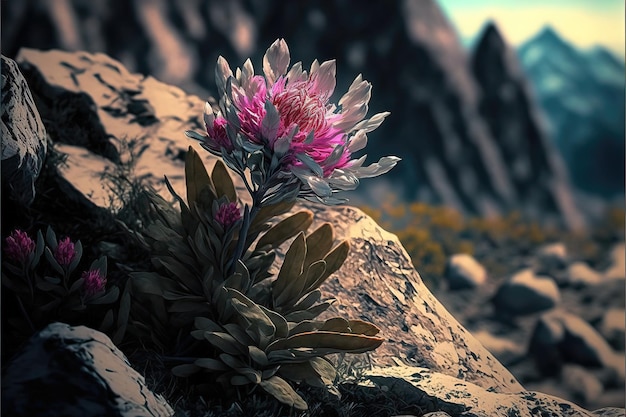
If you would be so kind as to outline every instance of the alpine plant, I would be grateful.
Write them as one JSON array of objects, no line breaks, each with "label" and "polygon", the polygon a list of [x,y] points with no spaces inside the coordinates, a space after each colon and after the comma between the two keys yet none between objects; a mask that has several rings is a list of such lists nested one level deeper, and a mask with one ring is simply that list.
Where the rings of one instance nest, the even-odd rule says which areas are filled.
[{"label": "alpine plant", "polygon": [[[366,155],[355,159],[353,155],[367,145],[367,133],[377,128],[390,113],[383,112],[366,119],[371,92],[371,84],[358,75],[336,105],[330,102],[336,83],[336,62],[332,60],[321,63],[315,60],[307,73],[299,62],[290,67],[290,52],[284,39],[278,39],[267,50],[263,59],[263,75],[256,75],[249,59],[234,74],[224,57],[219,57],[216,68],[216,82],[220,98],[216,109],[206,102],[204,117],[206,136],[190,131],[185,132],[189,137],[199,140],[206,150],[223,158],[227,165],[241,176],[253,197],[253,205],[262,206],[300,197],[329,204],[337,204],[347,201],[334,196],[340,191],[353,190],[358,186],[360,178],[374,177],[388,172],[400,159],[394,156],[383,157],[377,162],[363,167]],[[245,170],[250,171],[250,182],[246,177]]]}]

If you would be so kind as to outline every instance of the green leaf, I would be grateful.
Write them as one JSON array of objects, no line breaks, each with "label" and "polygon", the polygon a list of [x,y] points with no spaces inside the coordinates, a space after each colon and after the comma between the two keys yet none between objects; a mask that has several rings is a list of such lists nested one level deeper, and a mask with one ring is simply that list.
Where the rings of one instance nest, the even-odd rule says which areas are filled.
[{"label": "green leaf", "polygon": [[234,337],[241,345],[248,346],[254,344],[255,342],[242,328],[239,324],[233,323],[223,324],[224,329],[226,329],[230,335]]},{"label": "green leaf", "polygon": [[251,224],[250,229],[251,233],[259,231],[264,224],[270,219],[274,217],[288,212],[295,205],[295,201],[284,201],[276,204],[263,206],[258,212]]},{"label": "green leaf", "polygon": [[209,319],[205,317],[196,317],[194,320],[194,327],[200,330],[215,332],[219,332],[223,330],[222,329],[221,326],[212,320]]},{"label": "green leaf", "polygon": [[211,371],[226,371],[230,368],[221,361],[211,358],[200,358],[194,361],[194,365],[203,368],[207,369]]},{"label": "green leaf", "polygon": [[108,310],[100,325],[98,329],[103,332],[107,332],[113,325],[114,321],[114,317],[113,310]]},{"label": "green leaf", "polygon": [[259,240],[256,246],[257,250],[269,245],[271,248],[275,248],[290,238],[303,231],[307,230],[312,223],[313,219],[313,213],[309,211],[301,211],[281,221],[268,230]]},{"label": "green leaf", "polygon": [[227,289],[233,298],[231,299],[232,305],[237,312],[251,324],[246,330],[251,337],[258,343],[260,348],[264,348],[273,338],[276,332],[276,328],[271,320],[263,311],[259,306],[237,291],[232,289]]},{"label": "green leaf", "polygon": [[75,292],[79,290],[82,286],[84,282],[84,278],[80,278],[74,282],[71,286],[69,290],[69,292],[70,294]]},{"label": "green leaf", "polygon": [[247,348],[239,344],[230,334],[221,332],[205,332],[204,336],[206,340],[210,343],[215,347],[226,353],[234,355],[238,355],[247,352]]},{"label": "green leaf", "polygon": [[[68,274],[75,270],[79,263],[82,257],[83,249],[82,244],[79,239],[75,244],[74,248],[75,252],[75,254],[69,266],[68,267]],[[106,270],[105,273],[103,276],[106,276]]]},{"label": "green leaf", "polygon": [[305,267],[307,267],[313,263],[324,258],[331,249],[334,241],[334,234],[333,227],[328,223],[324,223],[306,238],[307,248],[307,256],[305,260]]},{"label": "green leaf", "polygon": [[345,240],[334,248],[324,259],[326,263],[326,268],[324,272],[320,277],[308,290],[315,289],[319,288],[324,282],[327,278],[335,272],[342,266],[348,255],[350,247],[349,242]]},{"label": "green leaf", "polygon": [[300,333],[309,332],[313,331],[318,330],[324,325],[324,321],[310,320],[305,320],[298,323],[289,330],[289,336],[291,336]]},{"label": "green leaf", "polygon": [[114,302],[118,299],[119,293],[120,292],[118,287],[114,286],[107,292],[102,296],[93,300],[89,301],[89,304],[109,304]]},{"label": "green leaf", "polygon": [[189,146],[185,162],[185,175],[187,194],[187,202],[191,208],[195,202],[199,201],[201,191],[207,186],[213,192],[215,188],[198,153],[190,146]]},{"label": "green leaf", "polygon": [[378,327],[371,323],[360,320],[349,320],[349,326],[352,333],[358,334],[362,334],[368,336],[375,336],[381,331]]},{"label": "green leaf", "polygon": [[230,380],[230,384],[234,386],[240,386],[247,385],[251,383],[250,379],[247,376],[243,375],[233,375]]},{"label": "green leaf", "polygon": [[288,311],[306,310],[312,307],[316,303],[320,301],[321,297],[321,290],[317,289],[310,292],[300,300],[296,304],[293,308]]},{"label": "green leaf", "polygon": [[288,321],[297,322],[304,320],[311,320],[317,317],[322,313],[328,309],[336,300],[332,299],[322,303],[314,305],[306,310],[295,311],[285,314],[285,317]]},{"label": "green leaf", "polygon": [[45,255],[46,259],[51,266],[55,269],[55,271],[62,275],[66,274],[65,273],[63,269],[57,261],[51,251],[50,247],[46,247],[45,250]]},{"label": "green leaf", "polygon": [[202,294],[202,288],[200,283],[196,276],[184,265],[172,257],[157,257],[157,262],[175,276],[179,282],[195,294]]},{"label": "green leaf", "polygon": [[218,199],[225,195],[228,198],[229,202],[237,202],[237,193],[231,178],[226,167],[222,161],[218,160],[215,164],[211,175],[215,188]]},{"label": "green leaf", "polygon": [[266,380],[261,381],[259,384],[265,391],[281,402],[299,410],[305,410],[309,408],[302,397],[294,391],[292,387],[283,379],[277,376],[274,376]]},{"label": "green leaf", "polygon": [[283,316],[278,313],[267,308],[262,305],[258,305],[261,309],[270,319],[274,325],[276,329],[274,337],[278,338],[282,338],[287,337],[289,332],[289,328],[288,324],[286,320]]},{"label": "green leaf", "polygon": [[298,278],[302,274],[303,268],[303,264],[307,250],[303,231],[302,233],[301,231],[292,243],[285,256],[284,260],[277,278],[273,283],[273,296],[275,301],[287,287],[291,281]]},{"label": "green leaf", "polygon": [[341,333],[325,331],[315,331],[313,332],[301,333],[291,336],[286,339],[280,339],[270,345],[265,351],[270,352],[276,350],[303,348],[322,349],[326,350],[330,353],[334,352],[338,353],[342,352],[359,353],[367,352],[376,348],[383,342],[383,338],[355,334]]},{"label": "green leaf", "polygon": [[333,332],[348,333],[352,333],[350,329],[349,323],[346,319],[338,317],[334,317],[325,321],[323,325],[320,330]]},{"label": "green leaf", "polygon": [[[164,289],[173,290],[175,287],[174,282],[165,277],[153,272],[134,272],[129,275],[133,286],[137,291],[139,293],[152,294],[154,295],[163,296]],[[172,285],[168,286],[164,285],[168,280]]]},{"label": "green leaf", "polygon": [[309,360],[304,362],[283,364],[279,369],[278,373],[284,378],[298,383],[303,381],[312,386],[323,388],[326,385],[320,376],[311,365]]},{"label": "green leaf", "polygon": [[317,358],[312,358],[309,362],[312,367],[315,371],[321,378],[325,385],[332,385],[336,377],[336,370],[334,366],[330,362],[324,358],[319,357]]},{"label": "green leaf", "polygon": [[51,226],[48,226],[46,232],[46,241],[47,245],[52,249],[50,250],[56,250],[58,244],[56,235]]},{"label": "green leaf", "polygon": [[172,368],[172,372],[175,376],[180,377],[188,377],[199,372],[201,368],[194,364],[182,364],[184,365],[179,365]]},{"label": "green leaf", "polygon": [[248,353],[251,359],[255,362],[262,367],[266,367],[268,364],[268,359],[266,354],[262,350],[255,346],[251,345],[249,346],[248,347]]}]

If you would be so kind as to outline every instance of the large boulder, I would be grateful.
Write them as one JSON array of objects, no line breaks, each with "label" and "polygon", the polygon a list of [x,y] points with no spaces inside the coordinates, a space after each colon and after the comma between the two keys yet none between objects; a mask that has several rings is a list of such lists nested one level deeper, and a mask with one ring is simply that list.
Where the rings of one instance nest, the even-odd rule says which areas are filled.
[{"label": "large boulder", "polygon": [[496,294],[493,301],[497,309],[506,314],[514,316],[521,315],[526,315],[536,313],[554,308],[560,302],[560,292],[554,280],[549,277],[541,276],[536,276],[531,269],[526,269],[516,273],[508,280],[501,285]]},{"label": "large boulder", "polygon": [[2,55],[1,60],[2,85],[1,90],[2,100],[0,130],[1,137],[2,181],[3,196],[22,206],[30,204],[35,196],[35,189],[34,184],[41,170],[46,153],[47,145],[45,128],[25,79],[14,61]]},{"label": "large boulder", "polygon": [[449,257],[446,267],[445,276],[450,290],[473,288],[484,284],[487,279],[487,273],[484,267],[473,257],[467,254],[456,254]]},{"label": "large boulder", "polygon": [[83,326],[74,327],[61,323],[53,323],[31,338],[23,350],[3,369],[2,388],[2,414],[18,417],[36,416],[57,417],[97,417],[101,416],[134,417],[173,416],[173,410],[163,398],[149,390],[142,375],[133,369],[124,355],[105,334]]},{"label": "large boulder", "polygon": [[625,409],[607,408],[593,412],[587,411],[573,403],[542,393],[525,391],[514,393],[499,393],[490,391],[471,383],[426,369],[414,367],[390,367],[386,368],[375,368],[368,372],[365,384],[369,383],[380,387],[403,399],[408,403],[418,401],[424,411],[441,410],[453,416],[482,417],[507,416],[525,417],[544,416],[571,416],[582,417],[623,415]]}]

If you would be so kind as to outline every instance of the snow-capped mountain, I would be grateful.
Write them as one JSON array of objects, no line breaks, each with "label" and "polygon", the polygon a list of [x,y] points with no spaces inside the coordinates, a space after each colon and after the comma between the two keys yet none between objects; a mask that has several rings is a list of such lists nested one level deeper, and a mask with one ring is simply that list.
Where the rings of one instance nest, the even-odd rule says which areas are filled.
[{"label": "snow-capped mountain", "polygon": [[545,113],[551,136],[563,154],[575,184],[586,191],[606,196],[624,193],[624,118],[625,112],[624,87],[625,63],[601,46],[587,51],[581,51],[560,37],[552,28],[546,27],[541,32],[518,48],[518,56],[539,102]]}]

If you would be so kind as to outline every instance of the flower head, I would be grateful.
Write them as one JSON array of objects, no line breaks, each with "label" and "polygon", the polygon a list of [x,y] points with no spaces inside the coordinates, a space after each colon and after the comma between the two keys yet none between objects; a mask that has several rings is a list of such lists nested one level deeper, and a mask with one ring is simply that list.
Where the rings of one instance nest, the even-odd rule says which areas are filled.
[{"label": "flower head", "polygon": [[220,206],[219,207],[215,215],[215,220],[226,229],[231,226],[241,218],[241,214],[236,202],[231,202],[229,203],[225,203]]},{"label": "flower head", "polygon": [[[353,159],[352,155],[365,147],[368,133],[378,127],[389,113],[379,113],[365,120],[372,86],[359,75],[336,105],[329,101],[335,87],[336,64],[334,60],[321,63],[314,61],[309,71],[302,70],[302,64],[298,62],[289,69],[290,55],[286,42],[280,38],[270,46],[263,59],[263,75],[256,75],[249,59],[233,74],[226,60],[220,56],[216,70],[216,80],[221,96],[219,111],[214,112],[210,105],[205,106],[205,122],[208,136],[187,132],[190,137],[201,140],[204,147],[211,152],[222,156],[227,164],[239,172],[247,168],[268,171],[251,178],[253,182],[267,181],[275,175],[282,178],[276,182],[286,187],[295,183],[284,176],[289,173],[296,178],[298,196],[317,199],[327,203],[342,202],[331,195],[341,190],[352,190],[358,186],[359,178],[375,177],[389,171],[400,159],[396,157],[383,157],[376,163],[363,167],[364,157]],[[258,163],[258,156],[251,165],[248,161],[257,152],[262,152],[265,164]]]},{"label": "flower head", "polygon": [[54,256],[57,262],[62,266],[66,267],[70,265],[76,255],[75,246],[73,242],[69,239],[71,238],[67,237],[59,241],[55,251]]},{"label": "flower head", "polygon": [[11,260],[23,263],[27,261],[31,253],[33,253],[35,249],[35,242],[30,238],[26,232],[16,229],[6,239],[5,253]]},{"label": "flower head", "polygon": [[104,290],[107,281],[105,275],[104,277],[99,269],[91,269],[82,273],[81,278],[84,280],[83,285],[83,291],[86,296],[92,296]]}]

